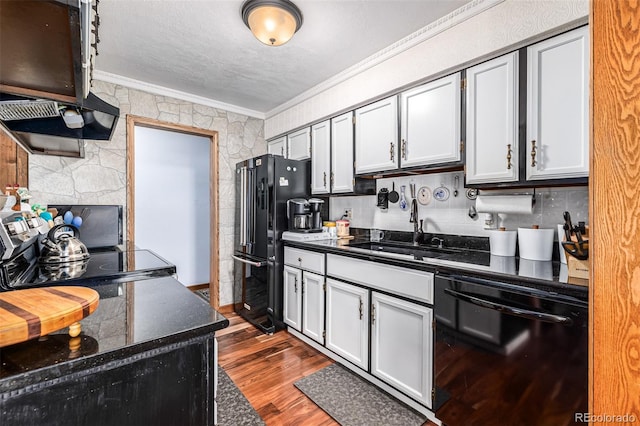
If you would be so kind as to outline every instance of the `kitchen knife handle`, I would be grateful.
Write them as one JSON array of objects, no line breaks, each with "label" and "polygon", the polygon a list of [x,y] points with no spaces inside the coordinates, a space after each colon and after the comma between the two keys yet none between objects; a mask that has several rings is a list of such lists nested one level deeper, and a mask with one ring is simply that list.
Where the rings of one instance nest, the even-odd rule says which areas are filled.
[{"label": "kitchen knife handle", "polygon": [[509,169],[509,171],[512,167],[511,158],[512,160],[512,153],[511,144],[507,144],[507,169]]},{"label": "kitchen knife handle", "polygon": [[394,161],[394,143],[392,142],[390,142],[390,161]]},{"label": "kitchen knife handle", "polygon": [[537,163],[536,160],[536,153],[537,149],[536,146],[536,142],[537,141],[533,140],[531,142],[532,147],[531,154],[531,167],[535,167]]}]

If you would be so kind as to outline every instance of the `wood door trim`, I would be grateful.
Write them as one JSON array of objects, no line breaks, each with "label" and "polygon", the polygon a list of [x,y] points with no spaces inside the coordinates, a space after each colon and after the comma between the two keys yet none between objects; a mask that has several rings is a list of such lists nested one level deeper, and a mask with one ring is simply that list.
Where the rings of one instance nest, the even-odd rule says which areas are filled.
[{"label": "wood door trim", "polygon": [[126,144],[127,160],[126,178],[127,202],[127,240],[131,245],[135,244],[135,172],[134,167],[135,161],[135,127],[137,126],[177,132],[209,138],[211,144],[210,149],[210,176],[209,180],[210,206],[210,251],[211,255],[209,288],[210,292],[210,304],[215,309],[219,308],[219,181],[219,140],[217,131],[205,129],[173,123],[165,122],[159,120],[127,114],[126,118],[127,128]]},{"label": "wood door trim", "polygon": [[[640,138],[638,131],[637,112],[640,107],[640,81],[637,70],[637,59],[640,55],[640,36],[635,29],[640,11],[639,3],[626,0],[592,0],[590,4],[592,65],[591,72],[591,174],[589,192],[589,216],[591,223],[590,265],[591,283],[590,291],[589,400],[589,413],[594,416],[610,415],[615,416],[634,415],[636,420],[640,415],[640,318],[638,311],[640,300],[640,264],[638,258],[640,251],[640,229],[637,218],[640,202],[637,191],[640,186],[640,168],[637,158],[637,149]],[[598,424],[611,423],[600,420]]]}]

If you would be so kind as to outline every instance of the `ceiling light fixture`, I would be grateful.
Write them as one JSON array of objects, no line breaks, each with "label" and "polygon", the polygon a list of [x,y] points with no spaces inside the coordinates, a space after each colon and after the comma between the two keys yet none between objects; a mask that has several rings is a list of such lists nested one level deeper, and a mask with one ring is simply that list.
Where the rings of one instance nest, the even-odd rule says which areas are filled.
[{"label": "ceiling light fixture", "polygon": [[242,18],[244,22],[250,29],[256,38],[263,43],[272,46],[279,46],[289,41],[292,37],[300,28],[303,22],[302,13],[295,4],[288,0],[247,0],[242,7]]}]

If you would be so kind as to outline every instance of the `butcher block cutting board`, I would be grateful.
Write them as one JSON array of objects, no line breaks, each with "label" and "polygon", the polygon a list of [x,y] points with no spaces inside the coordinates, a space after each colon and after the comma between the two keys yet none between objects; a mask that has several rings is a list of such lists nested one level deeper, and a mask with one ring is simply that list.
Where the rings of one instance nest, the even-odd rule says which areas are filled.
[{"label": "butcher block cutting board", "polygon": [[69,326],[73,326],[70,330],[71,336],[79,334],[79,324],[76,323],[94,312],[99,302],[99,294],[91,288],[74,286],[58,286],[44,288],[17,290],[0,293],[0,347],[6,346],[43,336]]}]

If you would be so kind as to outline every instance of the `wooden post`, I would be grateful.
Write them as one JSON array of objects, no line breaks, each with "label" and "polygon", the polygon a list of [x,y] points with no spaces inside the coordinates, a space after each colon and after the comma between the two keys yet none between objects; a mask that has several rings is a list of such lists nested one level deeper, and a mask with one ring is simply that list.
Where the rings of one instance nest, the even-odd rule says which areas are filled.
[{"label": "wooden post", "polygon": [[[592,75],[591,96],[592,107],[591,112],[591,172],[589,193],[591,233],[590,261],[591,265],[590,317],[590,387],[589,410],[591,415],[634,415],[636,422],[640,422],[640,62],[640,2],[628,0],[591,0]],[[616,420],[597,419],[609,424]]]}]

